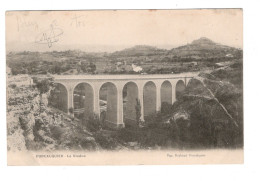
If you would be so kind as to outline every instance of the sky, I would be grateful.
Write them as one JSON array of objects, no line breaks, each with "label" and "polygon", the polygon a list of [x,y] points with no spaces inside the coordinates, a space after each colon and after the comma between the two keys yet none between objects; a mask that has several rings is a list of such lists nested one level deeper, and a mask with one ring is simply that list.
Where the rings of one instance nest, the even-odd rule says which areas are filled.
[{"label": "sky", "polygon": [[161,48],[169,49],[190,43],[194,40],[202,37],[206,37],[218,43],[239,48],[243,48],[243,11],[240,9],[206,9],[202,10],[129,10],[81,11],[12,11],[6,12],[6,51],[51,51],[56,50],[61,51],[69,49],[78,49],[91,52],[105,51],[110,52],[130,47],[136,45],[149,45]]}]

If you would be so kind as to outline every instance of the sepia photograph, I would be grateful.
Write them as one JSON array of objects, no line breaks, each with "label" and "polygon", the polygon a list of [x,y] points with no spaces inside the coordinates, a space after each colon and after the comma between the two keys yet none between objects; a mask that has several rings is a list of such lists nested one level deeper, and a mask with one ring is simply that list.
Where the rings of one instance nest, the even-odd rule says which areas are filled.
[{"label": "sepia photograph", "polygon": [[7,151],[8,165],[126,165],[213,164],[244,164],[243,81],[243,9],[173,9],[171,10],[95,10],[51,11],[6,11],[5,18],[6,30],[6,97]]}]

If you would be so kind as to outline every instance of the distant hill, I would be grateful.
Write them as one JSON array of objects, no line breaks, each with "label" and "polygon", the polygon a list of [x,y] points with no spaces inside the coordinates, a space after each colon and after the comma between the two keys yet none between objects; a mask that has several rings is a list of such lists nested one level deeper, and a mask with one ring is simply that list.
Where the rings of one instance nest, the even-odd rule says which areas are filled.
[{"label": "distant hill", "polygon": [[110,54],[111,57],[128,57],[141,56],[145,56],[160,55],[164,54],[168,51],[164,49],[160,49],[152,46],[142,45],[138,45],[130,48],[127,48],[123,50],[114,52],[115,53]]},{"label": "distant hill", "polygon": [[[205,37],[203,37],[193,41],[189,44],[177,47],[170,50],[162,49],[160,49],[156,47],[144,45],[139,45],[109,54],[110,57],[120,58],[127,57],[150,56],[148,57],[159,56],[185,58],[203,59],[208,58],[212,58],[233,57],[241,57],[242,55],[242,50],[224,45],[219,44]],[[156,60],[160,61],[158,58]]]},{"label": "distant hill", "polygon": [[9,52],[7,55],[7,63],[14,62],[31,62],[35,61],[39,62],[43,61],[52,62],[56,61],[73,60],[81,59],[86,60],[95,59],[95,60],[105,55],[106,54],[101,52],[99,53],[87,53],[80,50],[69,50],[67,51],[62,51],[42,52],[32,52],[28,51],[18,52]]},{"label": "distant hill", "polygon": [[6,57],[7,59],[7,64],[17,62],[40,62],[45,61],[50,62],[73,61],[80,61],[107,62],[116,60],[118,58],[128,61],[145,62],[145,61],[156,62],[162,62],[160,61],[169,62],[183,62],[194,61],[199,60],[212,62],[212,58],[215,61],[225,61],[225,59],[242,59],[243,51],[239,49],[216,43],[209,39],[204,37],[193,41],[189,44],[177,47],[170,50],[162,49],[153,46],[143,45],[137,45],[133,47],[124,49],[120,51],[116,51],[112,53],[98,52],[86,52],[79,50],[56,51],[46,52],[32,52],[28,51],[16,52],[9,52]]},{"label": "distant hill", "polygon": [[198,58],[198,59],[205,58],[217,58],[229,56],[235,57],[241,54],[242,54],[242,50],[224,45],[218,44],[207,38],[203,37],[201,38],[193,41],[192,43],[172,49],[167,52],[167,55],[175,56],[183,58],[187,57]]}]

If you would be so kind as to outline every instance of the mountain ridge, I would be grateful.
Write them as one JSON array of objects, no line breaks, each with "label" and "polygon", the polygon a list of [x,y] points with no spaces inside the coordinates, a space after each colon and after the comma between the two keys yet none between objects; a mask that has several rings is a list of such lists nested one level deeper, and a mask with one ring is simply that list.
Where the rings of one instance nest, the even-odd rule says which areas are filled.
[{"label": "mountain ridge", "polygon": [[117,58],[123,57],[144,56],[169,56],[182,57],[187,58],[185,57],[207,58],[224,57],[228,55],[234,56],[235,55],[241,53],[242,50],[237,48],[217,43],[205,37],[200,38],[192,41],[191,43],[173,48],[169,50],[163,49],[158,48],[154,46],[144,45],[138,45],[118,51],[109,54],[109,56],[114,57],[119,57]]},{"label": "mountain ridge", "polygon": [[110,54],[110,56],[114,57],[115,56],[144,56],[159,55],[164,53],[168,51],[165,49],[161,49],[154,46],[146,45],[135,45],[135,46],[128,48],[126,48],[120,51],[116,51]]},{"label": "mountain ridge", "polygon": [[14,58],[10,59],[12,62],[15,58],[16,61],[22,60],[27,61],[35,61],[39,60],[52,61],[57,61],[69,59],[73,57],[77,59],[81,58],[86,59],[93,61],[97,59],[106,61],[110,59],[112,60],[121,59],[129,60],[136,59],[136,61],[156,61],[160,62],[167,59],[173,61],[189,61],[211,59],[218,59],[227,57],[232,58],[236,58],[240,59],[243,54],[243,50],[236,48],[220,44],[213,41],[205,37],[201,37],[201,38],[194,40],[190,43],[170,49],[169,50],[156,47],[157,46],[143,45],[136,45],[132,47],[110,53],[104,52],[86,52],[79,49],[63,51],[41,52],[21,51],[23,52],[9,52],[7,55],[7,61],[9,63],[9,58],[12,54],[19,55]]},{"label": "mountain ridge", "polygon": [[205,37],[201,37],[200,39],[194,40],[189,44],[185,45],[169,50],[167,54],[179,57],[190,57],[205,58],[209,58],[224,57],[228,55],[230,55],[234,56],[237,54],[241,53],[241,50],[240,50],[236,48],[225,45],[220,44],[213,41]]}]

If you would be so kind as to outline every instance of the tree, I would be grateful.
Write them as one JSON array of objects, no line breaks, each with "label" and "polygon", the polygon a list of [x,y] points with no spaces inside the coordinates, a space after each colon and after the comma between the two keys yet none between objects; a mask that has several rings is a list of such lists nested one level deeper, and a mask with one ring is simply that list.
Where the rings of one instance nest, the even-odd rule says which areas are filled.
[{"label": "tree", "polygon": [[81,70],[85,73],[87,72],[86,66],[84,64],[81,66]]},{"label": "tree", "polygon": [[74,108],[72,107],[69,108],[69,112],[72,116],[74,112]]},{"label": "tree", "polygon": [[41,94],[47,93],[50,89],[50,81],[47,79],[40,81],[36,81],[36,85],[37,89],[40,91],[40,95]]},{"label": "tree", "polygon": [[94,63],[90,62],[89,69],[90,67],[90,71],[92,74],[95,73],[96,69],[96,65]]},{"label": "tree", "polygon": [[60,74],[61,72],[61,66],[56,64],[54,67],[54,73]]},{"label": "tree", "polygon": [[[36,81],[36,86],[40,93],[40,104],[41,105],[42,105],[42,96],[43,94],[48,92],[50,89],[51,85],[51,81],[47,79],[45,79],[41,81]],[[41,106],[40,105],[40,108],[40,112],[41,110]]]},{"label": "tree", "polygon": [[77,66],[77,70],[78,74],[81,72],[81,68],[78,64]]},{"label": "tree", "polygon": [[86,62],[82,62],[81,65],[81,70],[85,73],[89,72],[88,71],[88,66]]},{"label": "tree", "polygon": [[136,104],[135,108],[136,112],[136,116],[137,126],[139,127],[140,120],[141,116],[141,109],[140,100],[138,99],[136,99]]}]

